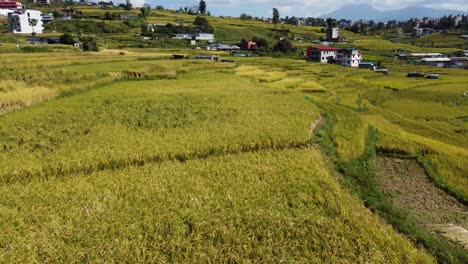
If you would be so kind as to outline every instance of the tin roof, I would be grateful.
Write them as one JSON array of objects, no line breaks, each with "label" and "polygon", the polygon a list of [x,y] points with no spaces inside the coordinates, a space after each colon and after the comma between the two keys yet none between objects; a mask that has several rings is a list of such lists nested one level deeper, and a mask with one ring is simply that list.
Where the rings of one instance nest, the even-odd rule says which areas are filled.
[{"label": "tin roof", "polygon": [[338,49],[332,47],[326,46],[317,46],[315,47],[314,47],[309,48],[313,50],[326,51],[337,51]]}]

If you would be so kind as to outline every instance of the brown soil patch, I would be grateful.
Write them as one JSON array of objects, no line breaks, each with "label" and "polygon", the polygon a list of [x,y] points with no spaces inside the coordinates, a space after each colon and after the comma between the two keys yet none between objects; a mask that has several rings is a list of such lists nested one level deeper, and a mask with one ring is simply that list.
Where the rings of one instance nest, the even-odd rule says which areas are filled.
[{"label": "brown soil patch", "polygon": [[416,161],[391,158],[377,158],[377,182],[382,191],[389,196],[396,207],[408,213],[413,219],[418,224],[428,231],[441,235],[446,239],[462,245],[462,247],[468,248],[467,234],[465,229],[468,229],[468,208],[459,202],[453,197],[436,187]]}]

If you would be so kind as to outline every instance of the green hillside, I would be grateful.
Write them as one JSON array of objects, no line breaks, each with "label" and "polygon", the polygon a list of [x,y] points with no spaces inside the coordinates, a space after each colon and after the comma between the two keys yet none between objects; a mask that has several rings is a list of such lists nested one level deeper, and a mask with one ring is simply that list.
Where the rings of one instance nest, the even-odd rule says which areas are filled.
[{"label": "green hillside", "polygon": [[[363,69],[307,62],[300,54],[309,42],[292,41],[299,50],[296,54],[237,58],[228,53],[191,49],[166,40],[156,40],[141,47],[140,27],[131,27],[120,20],[103,22],[119,29],[115,33],[91,32],[101,19],[57,22],[56,27],[86,30],[85,34],[98,37],[100,52],[83,52],[66,45],[30,46],[24,44],[25,36],[4,34],[0,39],[0,190],[0,262],[54,263],[71,262],[151,262],[356,263],[467,263],[468,243],[462,231],[468,229],[468,139],[468,96],[468,76],[465,69],[446,69],[413,64],[392,58],[394,48],[416,51],[457,52],[459,44],[424,47],[343,31],[350,43],[339,45],[359,47],[365,59],[379,62],[391,72],[386,75]],[[234,43],[243,38],[262,37],[273,46],[279,29],[291,36],[316,39],[323,35],[321,28],[280,25],[231,18],[207,17],[219,41]],[[182,20],[193,20],[195,16],[153,9],[146,23],[175,23]],[[97,17],[109,12],[138,14],[138,10],[127,11],[79,7],[84,16]],[[440,74],[439,80],[405,77],[412,71]],[[219,62],[193,59],[197,54],[214,54],[233,62]],[[173,53],[187,55],[187,59],[172,60]],[[59,36],[64,32],[48,33],[44,36]]]}]

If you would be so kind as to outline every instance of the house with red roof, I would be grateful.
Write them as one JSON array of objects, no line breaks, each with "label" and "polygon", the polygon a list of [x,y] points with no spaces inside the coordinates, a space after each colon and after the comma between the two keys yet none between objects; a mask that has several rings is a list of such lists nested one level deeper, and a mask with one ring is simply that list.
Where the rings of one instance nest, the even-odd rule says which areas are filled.
[{"label": "house with red roof", "polygon": [[307,57],[312,61],[324,63],[334,63],[337,57],[337,55],[338,49],[332,47],[326,46],[318,46],[314,47],[309,47],[307,50]]},{"label": "house with red roof", "polygon": [[23,8],[23,4],[19,1],[11,0],[0,0],[0,9],[1,9],[19,10]]}]

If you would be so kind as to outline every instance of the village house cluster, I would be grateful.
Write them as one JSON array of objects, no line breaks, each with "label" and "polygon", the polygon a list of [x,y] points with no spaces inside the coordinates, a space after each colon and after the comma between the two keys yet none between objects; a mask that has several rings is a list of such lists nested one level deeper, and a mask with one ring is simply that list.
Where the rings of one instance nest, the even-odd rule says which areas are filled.
[{"label": "village house cluster", "polygon": [[[337,48],[329,46],[324,45],[320,46],[309,47],[306,52],[306,55],[310,61],[324,63],[338,64],[343,66],[352,67],[361,67],[375,69],[376,68],[374,63],[369,64],[362,61],[362,56],[360,52],[357,48]],[[329,27],[326,32],[327,36],[326,38],[328,42],[333,42],[337,43],[342,42],[346,42],[345,38],[340,37],[338,27]],[[373,67],[369,67],[370,64]]]},{"label": "village house cluster", "polygon": [[444,18],[431,18],[415,19],[416,26],[419,27],[432,27],[437,26],[442,23],[446,23],[445,20],[449,19],[450,21],[448,22],[452,23],[455,27],[465,22],[468,22],[468,15],[455,15],[457,16],[452,16]]},{"label": "village house cluster", "polygon": [[[0,16],[8,17],[9,25],[9,30],[11,33],[26,34],[41,34],[43,31],[43,25],[48,23],[53,20],[53,16],[50,14],[43,15],[40,11],[36,10],[25,9],[23,5],[20,1],[10,0],[0,0]],[[50,3],[50,0],[35,0],[33,1],[45,4]]]},{"label": "village house cluster", "polygon": [[420,53],[408,53],[410,52],[396,54],[395,59],[399,59],[411,61],[421,64],[443,68],[468,68],[468,51],[462,51],[458,56],[454,56],[448,57],[441,53],[436,52]]},{"label": "village house cluster", "polygon": [[343,66],[352,67],[359,67],[362,62],[362,56],[358,49],[354,48],[342,48],[340,49],[328,46],[318,46],[314,47],[308,47],[306,54],[310,61],[318,62],[323,63],[331,63],[338,64]]}]

